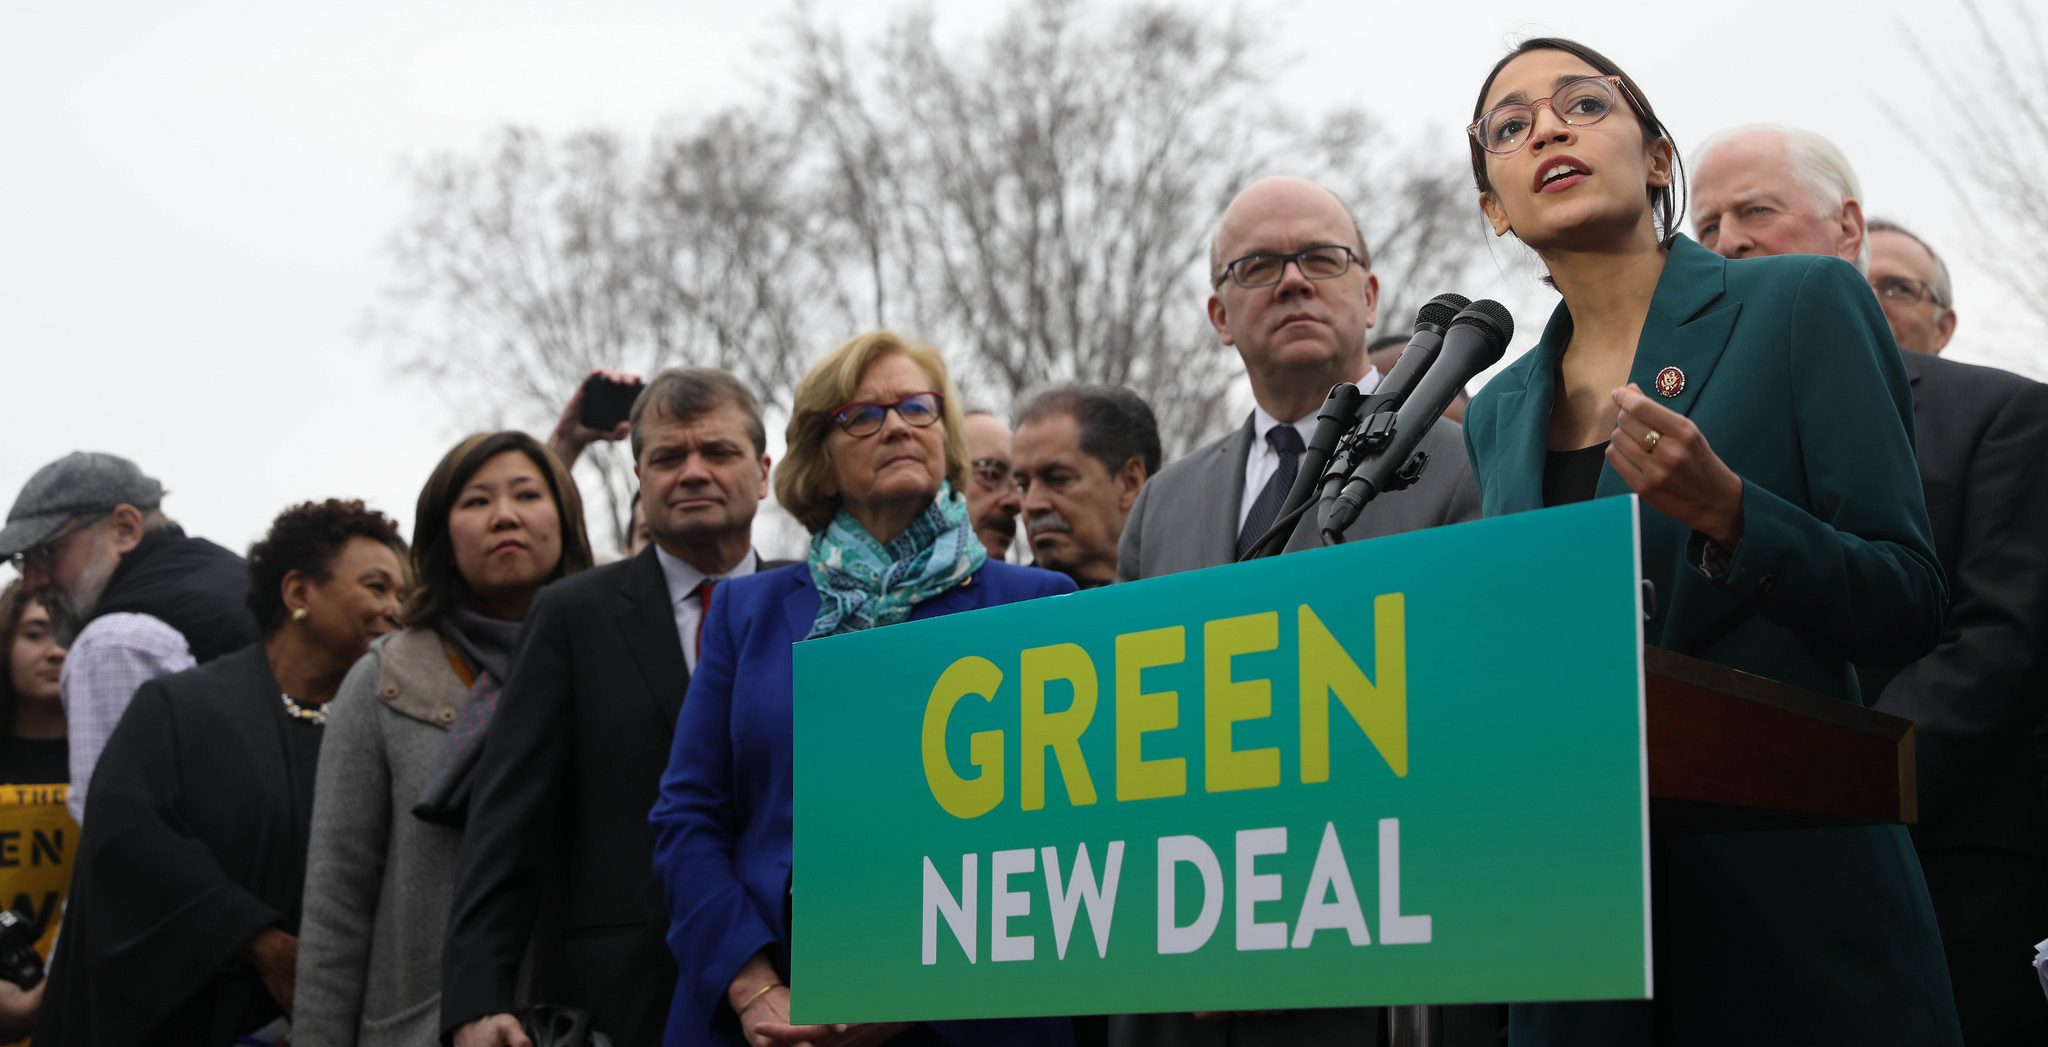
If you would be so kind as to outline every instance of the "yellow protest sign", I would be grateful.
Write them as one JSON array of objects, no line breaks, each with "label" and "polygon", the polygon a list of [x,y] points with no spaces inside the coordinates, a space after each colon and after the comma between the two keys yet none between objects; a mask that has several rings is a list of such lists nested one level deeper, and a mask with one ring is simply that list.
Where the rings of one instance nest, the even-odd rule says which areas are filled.
[{"label": "yellow protest sign", "polygon": [[73,857],[80,831],[67,809],[68,784],[13,785],[0,783],[0,907],[16,910],[32,919],[38,932],[37,949],[47,959],[71,877]]}]

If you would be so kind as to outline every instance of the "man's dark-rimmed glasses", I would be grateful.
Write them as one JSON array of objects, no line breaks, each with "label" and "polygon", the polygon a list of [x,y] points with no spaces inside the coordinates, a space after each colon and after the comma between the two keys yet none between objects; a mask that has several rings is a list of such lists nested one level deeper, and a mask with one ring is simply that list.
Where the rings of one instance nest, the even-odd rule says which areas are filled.
[{"label": "man's dark-rimmed glasses", "polygon": [[1289,254],[1261,253],[1247,255],[1230,262],[1217,277],[1215,283],[1219,288],[1226,277],[1247,290],[1275,285],[1282,280],[1286,267],[1291,263],[1297,266],[1304,277],[1311,280],[1327,280],[1345,274],[1356,257],[1350,248],[1337,245],[1320,245]]}]

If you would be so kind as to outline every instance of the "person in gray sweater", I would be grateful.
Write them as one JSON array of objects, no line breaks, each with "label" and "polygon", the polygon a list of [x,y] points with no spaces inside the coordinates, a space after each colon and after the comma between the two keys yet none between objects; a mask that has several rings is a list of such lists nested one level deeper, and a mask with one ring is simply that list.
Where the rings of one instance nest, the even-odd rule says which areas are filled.
[{"label": "person in gray sweater", "polygon": [[560,459],[524,433],[505,432],[469,437],[443,458],[420,497],[413,554],[418,584],[405,609],[405,630],[382,639],[351,669],[331,705],[315,784],[295,993],[293,1041],[302,1047],[434,1047],[438,1044],[442,947],[462,837],[461,757],[479,746],[533,597],[544,584],[591,564],[577,491]]}]

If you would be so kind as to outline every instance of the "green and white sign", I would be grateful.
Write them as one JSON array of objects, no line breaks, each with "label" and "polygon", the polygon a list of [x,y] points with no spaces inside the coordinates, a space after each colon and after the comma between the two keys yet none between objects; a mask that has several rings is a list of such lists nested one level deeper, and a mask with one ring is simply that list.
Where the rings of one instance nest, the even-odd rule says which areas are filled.
[{"label": "green and white sign", "polygon": [[1612,498],[806,642],[795,647],[794,1019],[836,1022],[1138,1012],[1647,997],[1650,993],[1646,782],[1635,500]]}]

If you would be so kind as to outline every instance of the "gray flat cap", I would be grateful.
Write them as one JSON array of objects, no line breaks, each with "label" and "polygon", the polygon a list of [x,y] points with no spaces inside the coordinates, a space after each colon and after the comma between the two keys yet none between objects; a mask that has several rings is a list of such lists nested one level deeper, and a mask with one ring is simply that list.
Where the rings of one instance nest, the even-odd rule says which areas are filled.
[{"label": "gray flat cap", "polygon": [[8,514],[5,528],[0,530],[0,557],[16,556],[43,542],[73,516],[107,511],[123,503],[144,511],[160,508],[163,491],[161,483],[145,474],[130,460],[106,453],[74,452],[38,470],[24,486]]}]

